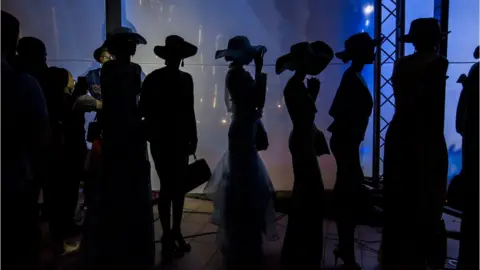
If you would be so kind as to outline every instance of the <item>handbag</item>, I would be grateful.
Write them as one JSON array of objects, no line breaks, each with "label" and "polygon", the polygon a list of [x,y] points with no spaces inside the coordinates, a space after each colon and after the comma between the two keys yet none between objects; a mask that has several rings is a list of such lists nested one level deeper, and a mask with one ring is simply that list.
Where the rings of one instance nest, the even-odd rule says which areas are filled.
[{"label": "handbag", "polygon": [[212,174],[210,168],[205,160],[206,159],[197,159],[196,155],[193,155],[195,161],[188,165],[184,184],[185,191],[184,189],[185,194],[196,188],[209,180]]},{"label": "handbag", "polygon": [[87,141],[91,143],[101,138],[101,128],[100,124],[97,120],[97,116],[96,116],[93,122],[89,123],[87,131]]},{"label": "handbag", "polygon": [[257,151],[264,151],[268,149],[269,145],[268,136],[263,124],[261,121],[258,121],[258,124],[256,134],[256,147]]},{"label": "handbag", "polygon": [[330,151],[325,137],[322,131],[320,131],[315,125],[315,135],[314,142],[315,152],[318,158],[319,157],[323,155],[330,154]]}]

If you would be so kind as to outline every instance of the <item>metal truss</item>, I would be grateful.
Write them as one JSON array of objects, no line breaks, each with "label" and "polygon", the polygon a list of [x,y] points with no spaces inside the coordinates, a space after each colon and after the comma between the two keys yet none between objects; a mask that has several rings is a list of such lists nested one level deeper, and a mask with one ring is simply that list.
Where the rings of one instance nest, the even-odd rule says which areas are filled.
[{"label": "metal truss", "polygon": [[405,0],[375,0],[375,39],[380,40],[377,50],[374,72],[374,103],[373,162],[372,175],[375,186],[379,188],[383,178],[383,152],[385,140],[385,133],[389,126],[395,108],[391,80],[394,62],[404,55],[404,47],[403,43],[397,41],[404,34],[405,24]]}]

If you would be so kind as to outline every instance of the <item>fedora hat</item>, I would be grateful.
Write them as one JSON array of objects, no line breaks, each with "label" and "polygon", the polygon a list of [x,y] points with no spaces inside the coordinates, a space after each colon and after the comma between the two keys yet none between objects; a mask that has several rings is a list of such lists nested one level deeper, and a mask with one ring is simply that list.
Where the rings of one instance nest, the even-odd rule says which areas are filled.
[{"label": "fedora hat", "polygon": [[163,59],[171,58],[173,57],[182,60],[193,56],[197,53],[198,49],[196,46],[186,41],[182,37],[175,35],[171,35],[165,38],[165,46],[154,46],[154,54]]},{"label": "fedora hat", "polygon": [[335,56],[344,62],[351,61],[354,56],[363,54],[365,51],[369,51],[373,49],[378,44],[377,40],[371,38],[369,34],[362,32],[364,33],[359,33],[351,36],[346,40],[344,46],[344,50],[339,52],[335,53]]},{"label": "fedora hat", "polygon": [[308,75],[317,75],[325,69],[332,60],[334,55],[333,51],[329,45],[321,41],[317,41],[312,43],[306,42],[302,42],[292,45],[290,49],[290,52],[278,58],[275,65],[276,73],[280,74],[286,70],[294,71],[300,68],[304,68],[307,72]]},{"label": "fedora hat", "polygon": [[435,18],[420,18],[412,21],[410,27],[409,33],[401,37],[399,41],[406,43],[410,43],[423,40],[429,41],[433,41],[437,42],[442,40],[447,36],[449,32],[442,32],[442,31],[438,22]]},{"label": "fedora hat", "polygon": [[100,63],[100,58],[101,58],[103,53],[108,50],[107,49],[107,48],[104,44],[98,48],[94,51],[93,56],[96,61]]},{"label": "fedora hat", "polygon": [[237,60],[241,61],[245,63],[249,63],[257,54],[261,52],[266,53],[267,51],[266,47],[260,45],[252,46],[248,38],[244,36],[235,36],[228,41],[227,49],[221,50],[217,50],[215,54],[215,59],[221,58],[225,58],[226,61],[233,61]]},{"label": "fedora hat", "polygon": [[111,32],[107,34],[107,38],[106,43],[113,41],[111,40],[123,39],[135,41],[137,45],[138,44],[146,45],[147,43],[146,39],[142,36],[139,34],[134,32],[131,28],[125,27],[120,27],[115,29]]}]

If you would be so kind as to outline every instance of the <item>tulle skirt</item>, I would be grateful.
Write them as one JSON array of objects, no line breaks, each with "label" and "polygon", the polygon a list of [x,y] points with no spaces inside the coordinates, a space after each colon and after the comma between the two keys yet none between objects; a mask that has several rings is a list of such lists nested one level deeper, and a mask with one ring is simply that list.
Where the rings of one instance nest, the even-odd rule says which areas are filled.
[{"label": "tulle skirt", "polygon": [[[263,233],[268,241],[274,241],[279,239],[276,229],[275,220],[275,213],[273,199],[274,189],[271,180],[260,156],[255,152],[255,157],[248,161],[254,163],[247,165],[253,171],[256,177],[250,181],[246,179],[241,179],[245,185],[249,185],[248,189],[256,194],[249,194],[248,190],[242,197],[228,194],[231,190],[236,188],[232,186],[232,179],[237,178],[232,176],[231,164],[236,161],[235,157],[231,158],[229,150],[223,156],[212,173],[211,177],[204,189],[204,193],[214,202],[214,210],[212,216],[212,223],[219,227],[219,233],[217,237],[217,242],[222,248],[226,248],[229,244],[225,232],[227,221],[227,215],[231,216],[227,209],[231,204],[240,205],[247,205],[255,209],[250,209],[253,213],[257,209],[264,209],[258,217],[264,220],[258,221],[264,224]],[[254,217],[255,215],[248,217],[239,217],[248,220]],[[236,193],[234,189],[232,193]]]}]

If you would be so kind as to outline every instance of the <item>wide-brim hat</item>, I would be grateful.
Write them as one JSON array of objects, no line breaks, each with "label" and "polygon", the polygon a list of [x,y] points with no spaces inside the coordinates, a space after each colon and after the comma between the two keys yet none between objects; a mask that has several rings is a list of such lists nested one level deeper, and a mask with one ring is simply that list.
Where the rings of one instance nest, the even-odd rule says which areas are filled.
[{"label": "wide-brim hat", "polygon": [[197,53],[198,49],[196,46],[186,41],[182,37],[175,35],[171,35],[166,38],[165,42],[165,46],[154,46],[154,54],[163,59],[169,59],[174,58],[182,60],[193,56]]},{"label": "wide-brim hat", "polygon": [[442,32],[438,20],[434,18],[419,18],[411,22],[409,33],[401,37],[399,41],[406,43],[412,43],[418,41],[425,40],[429,41],[438,42],[445,38],[450,32]]},{"label": "wide-brim hat", "polygon": [[252,46],[248,38],[244,36],[235,36],[228,41],[227,49],[221,50],[217,50],[215,54],[215,59],[221,58],[225,58],[225,60],[230,61],[239,61],[247,63],[252,61],[255,56],[260,53],[266,53],[267,51],[266,46],[258,45]]},{"label": "wide-brim hat", "polygon": [[137,45],[141,44],[142,45],[146,45],[147,43],[146,39],[142,36],[140,34],[136,33],[131,29],[127,27],[120,27],[115,29],[111,32],[107,34],[107,37],[106,44],[111,41],[121,39],[134,41]]},{"label": "wide-brim hat", "polygon": [[102,55],[106,50],[107,52],[107,46],[106,48],[105,44],[101,44],[103,45],[101,46],[95,50],[93,56],[96,61],[100,63],[100,59]]},{"label": "wide-brim hat", "polygon": [[335,53],[335,56],[345,62],[350,61],[356,55],[360,55],[373,49],[378,45],[379,41],[375,39],[371,38],[371,37],[368,33],[362,32],[364,33],[359,33],[351,36],[345,41],[344,50],[339,52]]},{"label": "wide-brim hat", "polygon": [[306,71],[308,75],[317,75],[325,69],[334,57],[334,53],[331,47],[327,44],[321,41],[317,41],[312,43],[306,42],[302,42],[292,45],[290,49],[290,52],[278,58],[275,65],[276,73],[280,74],[286,70],[295,71],[300,68]]}]

